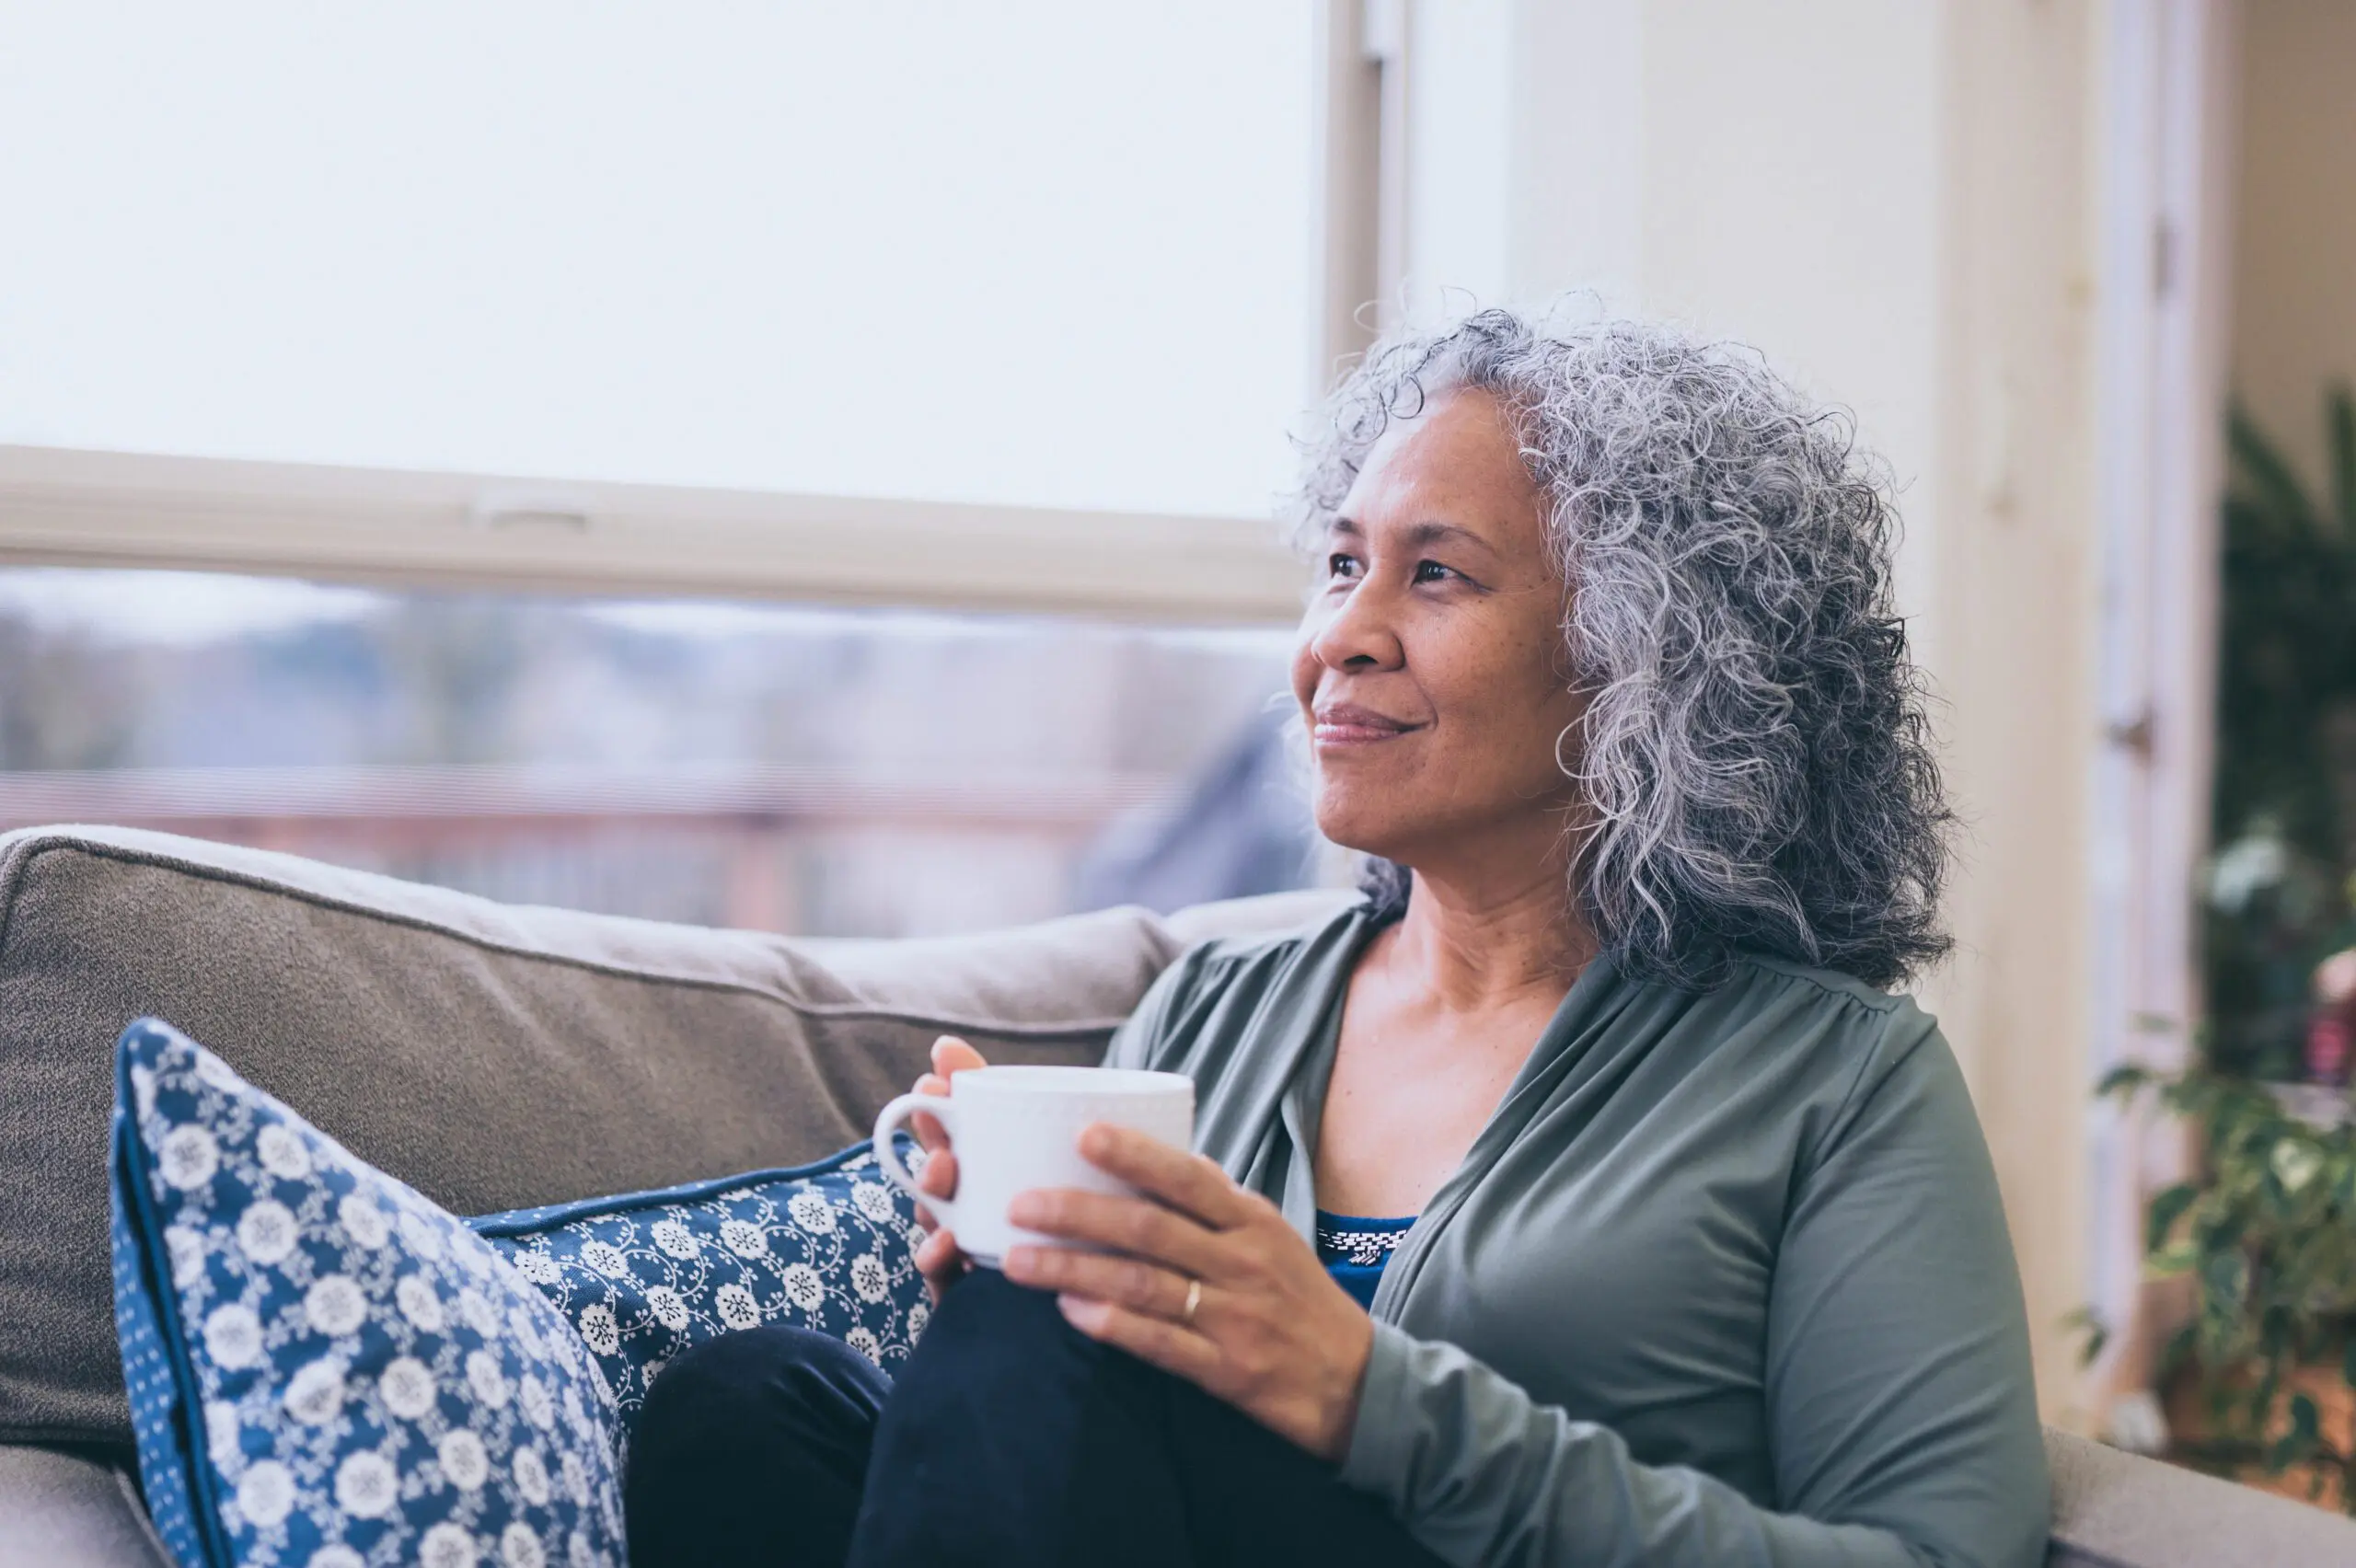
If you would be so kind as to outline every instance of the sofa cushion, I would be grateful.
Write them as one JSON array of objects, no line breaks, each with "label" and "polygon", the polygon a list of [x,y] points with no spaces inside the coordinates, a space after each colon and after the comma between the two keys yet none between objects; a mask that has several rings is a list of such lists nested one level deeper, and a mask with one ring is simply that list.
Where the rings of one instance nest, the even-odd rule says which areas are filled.
[{"label": "sofa cushion", "polygon": [[[612,1388],[624,1435],[633,1427],[653,1377],[676,1355],[726,1332],[775,1322],[820,1331],[844,1340],[888,1371],[904,1364],[930,1313],[925,1286],[914,1262],[915,1205],[909,1195],[880,1176],[871,1145],[862,1142],[814,1164],[632,1194],[479,1217],[468,1222],[549,1298],[579,1332]],[[922,1154],[907,1140],[903,1157],[920,1169]]]},{"label": "sofa cushion", "polygon": [[188,1038],[151,1019],[128,1029],[118,1047],[112,1244],[121,1343],[147,1502],[158,1533],[181,1564],[229,1568],[356,1568],[371,1559],[468,1568],[480,1560],[610,1568],[623,1554],[618,1427],[609,1393],[590,1354],[551,1304],[459,1218],[354,1157]]},{"label": "sofa cushion", "polygon": [[[503,1210],[808,1161],[865,1133],[873,1111],[918,1074],[937,1032],[963,1032],[995,1061],[1090,1062],[1181,940],[1144,910],[1112,911],[964,940],[810,941],[513,906],[289,857],[130,830],[61,827],[0,835],[0,1442],[94,1443],[126,1455],[132,1441],[111,1320],[107,1256],[106,1169],[112,1042],[142,1015],[166,1016],[360,1157],[459,1214]],[[1283,900],[1194,920],[1190,935],[1296,922],[1310,905]]]}]

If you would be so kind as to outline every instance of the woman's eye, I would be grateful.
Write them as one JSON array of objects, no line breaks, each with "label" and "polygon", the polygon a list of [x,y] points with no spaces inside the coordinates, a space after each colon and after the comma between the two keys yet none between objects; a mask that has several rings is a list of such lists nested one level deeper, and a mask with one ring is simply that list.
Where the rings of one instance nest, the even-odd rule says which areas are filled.
[{"label": "woman's eye", "polygon": [[1438,562],[1426,560],[1418,563],[1414,573],[1414,581],[1418,583],[1441,582],[1457,575],[1452,570]]},{"label": "woman's eye", "polygon": [[1357,563],[1355,558],[1340,552],[1329,556],[1329,577],[1345,578],[1357,576]]}]

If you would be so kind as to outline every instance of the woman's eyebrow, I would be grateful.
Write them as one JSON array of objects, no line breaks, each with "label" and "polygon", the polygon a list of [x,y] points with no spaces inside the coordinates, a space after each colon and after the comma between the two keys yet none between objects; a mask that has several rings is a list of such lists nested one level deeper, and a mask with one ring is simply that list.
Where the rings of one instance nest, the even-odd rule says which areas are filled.
[{"label": "woman's eyebrow", "polygon": [[[1399,531],[1401,541],[1411,548],[1420,548],[1440,542],[1463,543],[1495,555],[1496,549],[1481,535],[1461,525],[1433,520],[1407,525]],[[1367,531],[1354,519],[1337,514],[1329,525],[1328,535],[1364,538]]]},{"label": "woman's eyebrow", "polygon": [[1485,538],[1470,529],[1458,525],[1436,521],[1424,521],[1408,525],[1403,532],[1404,538],[1413,545],[1419,547],[1444,542],[1464,544],[1493,552],[1493,548]]}]

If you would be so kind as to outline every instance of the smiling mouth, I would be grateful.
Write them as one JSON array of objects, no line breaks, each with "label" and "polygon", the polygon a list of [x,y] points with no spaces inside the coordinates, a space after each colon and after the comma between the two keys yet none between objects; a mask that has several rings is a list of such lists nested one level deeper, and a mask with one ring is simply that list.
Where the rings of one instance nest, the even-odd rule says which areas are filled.
[{"label": "smiling mouth", "polygon": [[1396,739],[1423,728],[1362,709],[1345,705],[1316,711],[1311,728],[1312,738],[1319,747],[1363,745]]}]

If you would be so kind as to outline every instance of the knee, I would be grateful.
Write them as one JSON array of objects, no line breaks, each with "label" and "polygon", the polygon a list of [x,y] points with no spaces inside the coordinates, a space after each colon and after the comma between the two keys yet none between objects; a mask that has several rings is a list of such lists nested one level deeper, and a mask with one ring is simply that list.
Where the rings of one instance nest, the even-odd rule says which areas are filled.
[{"label": "knee", "polygon": [[[1144,1362],[1090,1340],[1065,1320],[1053,1295],[1014,1286],[994,1271],[976,1270],[947,1290],[898,1381],[877,1430],[859,1529],[858,1562],[1133,1561],[1144,1554],[1126,1548],[1149,1513],[1140,1509],[1114,1528],[1097,1518],[1112,1500],[1133,1498],[1150,1486],[1169,1405],[1164,1376]],[[1186,1531],[1175,1526],[1160,1531],[1166,1542],[1184,1542]]]},{"label": "knee", "polygon": [[880,1369],[840,1340],[816,1332],[785,1325],[768,1325],[722,1335],[685,1351],[664,1368],[650,1387],[631,1439],[634,1453],[687,1445],[699,1448],[737,1448],[743,1440],[779,1426],[797,1426],[812,1417],[872,1423],[889,1388]]},{"label": "knee", "polygon": [[964,1347],[987,1348],[996,1360],[1020,1359],[1025,1351],[1068,1352],[1091,1343],[1064,1320],[1052,1293],[1014,1285],[995,1269],[978,1268],[970,1272],[945,1292],[935,1309],[912,1362],[959,1353]]},{"label": "knee", "polygon": [[877,1422],[890,1384],[879,1368],[838,1340],[803,1329],[773,1325],[723,1335],[680,1355],[654,1378],[631,1435],[623,1485],[630,1558],[642,1568],[757,1562],[779,1568],[803,1563],[839,1563],[847,1548]]},{"label": "knee", "polygon": [[964,1396],[999,1395],[1029,1410],[1110,1384],[1118,1386],[1151,1370],[1146,1364],[1084,1336],[1063,1317],[1053,1294],[1015,1285],[995,1271],[976,1269],[946,1292],[901,1377],[902,1400],[917,1403],[946,1386]]}]

